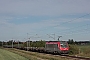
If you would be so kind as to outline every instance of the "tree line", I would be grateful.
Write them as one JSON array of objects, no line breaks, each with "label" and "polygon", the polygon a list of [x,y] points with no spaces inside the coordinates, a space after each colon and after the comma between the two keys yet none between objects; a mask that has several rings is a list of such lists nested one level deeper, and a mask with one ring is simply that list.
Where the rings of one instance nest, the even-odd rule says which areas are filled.
[{"label": "tree line", "polygon": [[[6,42],[2,41],[0,41],[0,46],[5,45],[12,45],[12,41],[13,41],[13,45],[18,44],[23,44],[23,46],[34,47],[44,47],[45,45],[46,40],[45,42],[45,40],[33,41],[29,41],[23,42],[10,40]],[[70,39],[66,42],[68,42],[68,44],[73,44],[73,45],[81,43],[73,40],[74,39]],[[86,42],[86,43],[90,44],[90,41]],[[27,46],[27,44],[28,44],[28,45]]]}]

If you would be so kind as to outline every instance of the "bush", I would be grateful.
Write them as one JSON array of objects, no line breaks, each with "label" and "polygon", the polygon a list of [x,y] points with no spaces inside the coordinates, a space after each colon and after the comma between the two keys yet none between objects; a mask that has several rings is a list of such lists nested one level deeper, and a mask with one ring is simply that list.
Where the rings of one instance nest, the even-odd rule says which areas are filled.
[{"label": "bush", "polygon": [[69,54],[79,54],[79,47],[76,45],[69,45],[70,49]]}]

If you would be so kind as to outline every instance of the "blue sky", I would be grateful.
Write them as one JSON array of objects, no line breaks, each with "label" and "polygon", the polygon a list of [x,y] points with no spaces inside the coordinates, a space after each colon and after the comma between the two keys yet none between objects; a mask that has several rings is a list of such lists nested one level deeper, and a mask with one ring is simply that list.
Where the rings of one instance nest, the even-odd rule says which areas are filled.
[{"label": "blue sky", "polygon": [[[54,35],[55,33],[55,38],[57,41],[58,36],[62,36],[61,40],[63,40],[74,39],[75,41],[84,40],[84,41],[86,40],[90,40],[90,9],[90,0],[0,0],[0,40],[3,41],[7,41],[11,39],[23,41],[26,41],[27,39],[27,34],[28,32],[28,37],[30,37],[32,41],[33,40],[42,40],[40,39],[47,40],[53,40],[53,38],[51,38],[47,35],[49,35],[53,37],[54,37],[53,33]],[[38,38],[39,37],[41,38]]]}]

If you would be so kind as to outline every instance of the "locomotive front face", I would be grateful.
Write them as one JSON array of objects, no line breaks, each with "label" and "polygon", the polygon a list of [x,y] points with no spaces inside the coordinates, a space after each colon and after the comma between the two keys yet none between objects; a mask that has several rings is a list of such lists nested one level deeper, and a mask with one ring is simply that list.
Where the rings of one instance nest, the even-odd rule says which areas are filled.
[{"label": "locomotive front face", "polygon": [[68,43],[66,42],[60,42],[60,49],[61,53],[68,53],[69,51]]}]

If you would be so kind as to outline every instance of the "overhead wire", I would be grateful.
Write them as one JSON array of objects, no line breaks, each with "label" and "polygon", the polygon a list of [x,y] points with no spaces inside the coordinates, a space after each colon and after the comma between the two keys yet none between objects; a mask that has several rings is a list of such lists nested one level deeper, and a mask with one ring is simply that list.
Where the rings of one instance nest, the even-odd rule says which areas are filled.
[{"label": "overhead wire", "polygon": [[87,31],[90,32],[89,29],[90,31],[90,28],[85,28],[83,29],[79,29],[71,31],[69,32],[71,33],[67,33],[63,34],[64,36],[67,35],[77,34],[83,32],[87,32]]},{"label": "overhead wire", "polygon": [[[49,27],[49,29],[51,28],[58,27],[58,26],[66,24],[72,22],[76,20],[84,17],[90,15],[90,13],[89,13],[87,14],[86,14],[75,19],[70,20],[62,23],[58,25]],[[45,28],[44,30],[40,30],[40,32],[43,31],[42,32],[48,29],[48,28]]]},{"label": "overhead wire", "polygon": [[[72,22],[79,19],[84,17],[90,15],[90,13],[84,15],[71,20],[61,23],[59,25],[56,25],[56,26],[51,26],[51,27],[49,27],[49,30],[50,28],[54,28],[60,26],[60,25],[64,25],[68,23]],[[86,25],[76,26],[76,27],[72,27],[73,28],[67,29],[65,30],[64,32],[63,31],[61,32],[62,33],[64,34],[64,37],[65,35],[70,35],[69,33],[65,33],[68,32],[67,30],[75,29],[75,28],[85,27],[85,26],[89,26],[89,24],[85,24]],[[85,30],[88,30],[88,28],[87,29],[83,29],[83,30],[82,29],[72,30],[72,31],[68,31],[71,32],[71,34],[74,34],[74,33],[76,34],[75,32],[77,31],[80,31],[79,34],[81,31],[83,31],[83,30],[85,31]],[[42,32],[48,29],[48,28],[45,28],[44,30],[40,30],[40,32]],[[59,31],[56,31],[59,32]],[[81,30],[81,31],[80,30]],[[66,31],[66,32],[65,31]],[[78,33],[78,32],[77,33]]]},{"label": "overhead wire", "polygon": [[[67,29],[66,30],[59,33],[67,33],[67,30],[69,30],[70,32],[79,30],[78,28],[81,28],[86,26],[89,26],[90,24],[85,24],[86,25],[76,26],[76,27],[72,27],[73,28]],[[77,29],[76,29],[77,28]]]},{"label": "overhead wire", "polygon": [[59,25],[53,26],[54,27],[60,26],[60,25],[64,24],[69,23],[76,20],[86,16],[90,15],[90,13],[89,13],[87,14],[86,14],[82,16],[78,17],[74,19],[72,19],[68,21],[64,22]]},{"label": "overhead wire", "polygon": [[[69,29],[66,29],[63,33],[66,34],[66,32],[65,31],[67,31],[67,30],[72,30],[72,31],[69,32],[75,32],[75,31],[79,31],[79,29],[76,30],[72,30],[72,29],[75,29],[75,28],[80,28],[80,27],[88,26],[89,24],[81,25],[81,26],[74,27]],[[61,24],[69,23],[78,19],[80,19],[80,18],[90,15],[90,14],[86,14],[73,20],[68,21]],[[59,26],[58,24],[57,26]],[[56,27],[56,26],[55,26]],[[81,29],[80,30],[81,30]],[[62,32],[61,33],[62,33]]]}]

